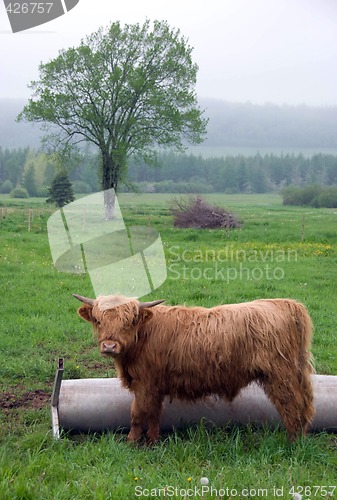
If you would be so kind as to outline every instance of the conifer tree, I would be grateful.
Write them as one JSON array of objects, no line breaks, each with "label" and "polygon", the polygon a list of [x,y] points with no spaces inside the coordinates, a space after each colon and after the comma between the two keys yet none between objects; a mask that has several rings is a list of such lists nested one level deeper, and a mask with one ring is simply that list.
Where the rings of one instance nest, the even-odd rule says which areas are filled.
[{"label": "conifer tree", "polygon": [[71,181],[65,171],[60,171],[55,177],[52,182],[51,186],[48,190],[50,197],[46,201],[49,203],[56,203],[57,207],[62,207],[66,204],[74,201],[74,194]]}]

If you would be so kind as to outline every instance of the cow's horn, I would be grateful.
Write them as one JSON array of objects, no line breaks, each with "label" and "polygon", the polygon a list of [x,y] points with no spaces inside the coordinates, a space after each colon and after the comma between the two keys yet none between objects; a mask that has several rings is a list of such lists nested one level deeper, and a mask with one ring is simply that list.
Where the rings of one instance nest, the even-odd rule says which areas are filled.
[{"label": "cow's horn", "polygon": [[160,304],[166,300],[164,299],[160,300],[158,300],[151,302],[139,302],[139,307],[142,308],[149,308],[157,305]]},{"label": "cow's horn", "polygon": [[73,295],[74,297],[80,301],[86,304],[93,305],[94,301],[94,299],[88,298],[80,295],[74,294]]}]

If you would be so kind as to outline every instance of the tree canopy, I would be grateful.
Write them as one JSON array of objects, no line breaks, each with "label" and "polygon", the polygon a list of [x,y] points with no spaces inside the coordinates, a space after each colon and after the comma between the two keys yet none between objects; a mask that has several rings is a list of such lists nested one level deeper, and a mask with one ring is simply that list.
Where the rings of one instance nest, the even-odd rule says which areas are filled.
[{"label": "tree canopy", "polygon": [[51,132],[49,138],[53,138],[54,145],[75,145],[84,140],[97,146],[101,155],[103,189],[117,188],[119,180],[125,177],[128,156],[134,153],[147,160],[153,157],[157,147],[167,147],[180,151],[184,150],[184,143],[201,143],[206,130],[207,121],[197,103],[195,88],[198,66],[191,60],[192,49],[178,29],[171,29],[166,21],[154,21],[153,26],[148,19],[143,25],[137,24],[121,26],[119,22],[114,22],[107,29],[101,28],[81,42],[79,47],[60,51],[58,57],[39,66],[40,79],[29,84],[34,94],[17,119],[44,123]]}]

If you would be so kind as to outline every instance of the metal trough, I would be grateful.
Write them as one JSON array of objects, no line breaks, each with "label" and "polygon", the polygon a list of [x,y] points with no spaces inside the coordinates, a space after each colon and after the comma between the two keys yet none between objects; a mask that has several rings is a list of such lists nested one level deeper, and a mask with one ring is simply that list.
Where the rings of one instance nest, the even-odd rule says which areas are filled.
[{"label": "metal trough", "polygon": [[[63,380],[63,360],[59,360],[59,366],[56,373],[51,405],[53,436],[59,438],[60,430],[76,432],[101,432],[107,430],[114,431],[118,430],[129,431],[130,409],[133,397],[128,390],[122,388],[118,378],[102,378]],[[161,431],[168,431],[181,428],[189,424],[196,424],[202,419],[208,424],[222,425],[235,424],[246,425],[250,423],[261,426],[266,425],[274,427],[282,424],[278,413],[261,388],[257,384],[253,383],[240,392],[239,396],[231,403],[215,397],[209,397],[202,401],[191,404],[175,400],[171,403],[165,398],[163,414],[161,421]],[[317,431],[337,432],[337,376],[313,375],[314,397],[316,414],[310,430]]]}]

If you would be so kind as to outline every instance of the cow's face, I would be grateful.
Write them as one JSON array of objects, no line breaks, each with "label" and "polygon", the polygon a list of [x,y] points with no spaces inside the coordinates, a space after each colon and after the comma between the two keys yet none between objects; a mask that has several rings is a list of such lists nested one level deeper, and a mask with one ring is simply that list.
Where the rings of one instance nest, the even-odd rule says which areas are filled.
[{"label": "cow's face", "polygon": [[114,357],[119,356],[128,351],[138,340],[138,334],[139,326],[149,320],[153,314],[148,308],[143,309],[139,308],[138,301],[134,300],[128,302],[111,308],[103,308],[96,299],[92,305],[85,304],[78,309],[78,314],[85,320],[91,323],[94,331],[97,335],[101,355]]}]

